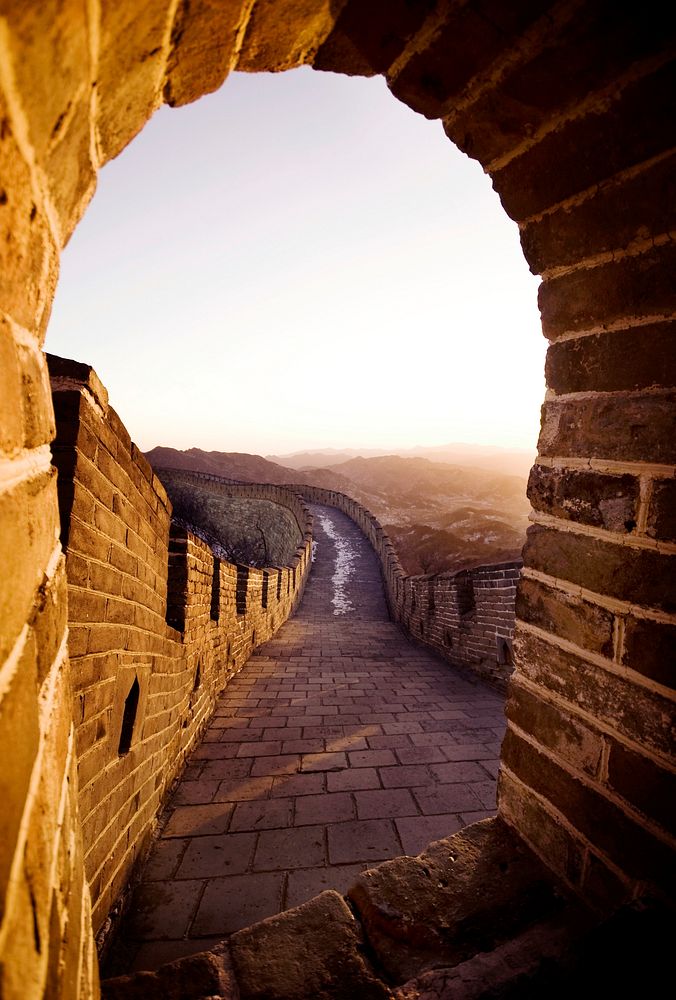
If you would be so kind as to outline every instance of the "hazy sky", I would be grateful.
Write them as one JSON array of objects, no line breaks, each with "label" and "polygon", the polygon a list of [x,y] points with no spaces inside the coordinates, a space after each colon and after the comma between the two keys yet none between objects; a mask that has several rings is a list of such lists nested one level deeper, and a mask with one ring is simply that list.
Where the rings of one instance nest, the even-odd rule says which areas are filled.
[{"label": "hazy sky", "polygon": [[180,110],[162,109],[117,160],[103,169],[95,197],[65,253],[45,349],[93,365],[109,391],[111,402],[143,451],[158,444],[267,454],[318,447],[403,447],[462,441],[535,448],[543,393],[544,346],[536,302],[538,280],[530,274],[519,247],[517,227],[507,217],[481,168],[451,146],[438,122],[428,122],[394,99],[381,79],[349,78],[302,69],[282,74],[232,75],[218,93]]}]

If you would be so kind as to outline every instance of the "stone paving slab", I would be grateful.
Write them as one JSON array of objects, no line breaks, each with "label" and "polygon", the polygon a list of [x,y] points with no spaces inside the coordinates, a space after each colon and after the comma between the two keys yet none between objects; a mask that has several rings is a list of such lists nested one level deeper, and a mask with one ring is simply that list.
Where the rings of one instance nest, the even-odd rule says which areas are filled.
[{"label": "stone paving slab", "polygon": [[[502,696],[408,641],[388,618],[377,561],[362,533],[348,518],[331,508],[315,509],[316,560],[301,607],[271,641],[257,651],[223,693],[202,743],[193,753],[165,814],[163,829],[146,864],[111,972],[157,968],[162,962],[212,946],[213,941],[301,903],[329,888],[344,892],[360,871],[401,854],[418,854],[428,843],[494,813],[499,750],[505,726]],[[352,575],[337,581],[338,549],[323,527],[327,525],[352,555]]]}]

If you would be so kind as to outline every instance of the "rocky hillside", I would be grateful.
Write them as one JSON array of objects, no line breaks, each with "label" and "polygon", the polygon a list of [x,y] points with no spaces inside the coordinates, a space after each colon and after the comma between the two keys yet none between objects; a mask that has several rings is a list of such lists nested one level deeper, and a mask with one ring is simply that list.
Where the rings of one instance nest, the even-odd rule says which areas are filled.
[{"label": "rocky hillside", "polygon": [[518,558],[524,541],[530,507],[525,495],[526,478],[469,466],[435,462],[425,458],[397,456],[356,457],[322,468],[292,469],[259,456],[242,453],[205,452],[195,448],[184,451],[159,446],[146,454],[153,466],[192,469],[246,482],[305,483],[339,491],[352,496],[374,513],[392,535],[406,571],[413,574],[442,572]]}]

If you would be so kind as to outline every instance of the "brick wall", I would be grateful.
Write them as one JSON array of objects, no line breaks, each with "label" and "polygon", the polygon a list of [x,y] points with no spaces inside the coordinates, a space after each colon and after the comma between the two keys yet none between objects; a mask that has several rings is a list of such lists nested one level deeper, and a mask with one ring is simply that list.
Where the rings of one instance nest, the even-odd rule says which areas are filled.
[{"label": "brick wall", "polygon": [[[673,496],[675,352],[673,148],[674,34],[663,5],[488,3],[304,3],[232,2],[86,4],[77,0],[48,0],[41,4],[4,3],[0,12],[0,554],[0,738],[13,754],[2,775],[3,814],[0,831],[0,987],[8,1000],[97,995],[74,769],[71,681],[65,646],[66,598],[55,483],[48,450],[55,428],[42,345],[58,271],[59,254],[93,195],[98,169],[127,145],[162,102],[181,105],[219,87],[231,69],[276,71],[307,63],[332,72],[384,76],[392,93],[414,110],[441,123],[452,142],[480,161],[520,234],[527,261],[543,278],[540,294],[543,329],[550,342],[539,472],[553,484],[532,500],[539,513],[524,555],[512,699],[514,708],[501,776],[500,812],[573,887],[605,909],[650,883],[665,891],[676,838],[661,804],[673,798],[674,756],[664,737],[673,714],[675,637]],[[619,520],[611,510],[628,506],[625,475],[639,485],[635,515]],[[612,483],[620,493],[591,514],[587,487],[600,496]],[[589,740],[600,748],[595,766],[579,750]]]},{"label": "brick wall", "polygon": [[515,598],[521,563],[512,562],[435,575],[408,576],[404,571],[391,540],[374,515],[355,500],[342,493],[311,486],[298,487],[306,501],[336,507],[357,523],[370,542],[379,560],[390,614],[415,640],[432,648],[450,662],[470,670],[501,689],[505,688],[512,671],[512,639],[514,630]]},{"label": "brick wall", "polygon": [[[57,431],[53,452],[56,468],[69,601],[69,650],[73,683],[73,713],[85,871],[91,887],[94,931],[101,929],[128,882],[135,863],[147,845],[163,800],[214,706],[215,697],[253,651],[283,623],[300,599],[310,565],[311,518],[298,496],[278,487],[251,489],[254,499],[264,495],[291,513],[299,542],[289,566],[242,570],[214,557],[206,542],[171,524],[171,505],[160,480],[131,441],[95,373],[87,366],[49,356]],[[277,598],[276,575],[282,576],[281,597]],[[263,578],[268,580],[265,605],[262,600]]]}]

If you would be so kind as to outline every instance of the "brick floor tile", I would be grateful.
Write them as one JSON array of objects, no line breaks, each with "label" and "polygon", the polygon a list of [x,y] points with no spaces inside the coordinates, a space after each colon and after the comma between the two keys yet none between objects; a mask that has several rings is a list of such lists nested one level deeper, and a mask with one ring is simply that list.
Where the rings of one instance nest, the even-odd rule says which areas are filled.
[{"label": "brick floor tile", "polygon": [[454,746],[448,745],[444,745],[442,751],[447,760],[454,761],[489,760],[496,756],[489,747],[483,744],[463,744]]},{"label": "brick floor tile", "polygon": [[269,775],[273,776],[285,774],[291,774],[299,771],[301,758],[300,755],[276,755],[278,756],[261,757],[255,760],[251,772],[253,776]]},{"label": "brick floor tile", "polygon": [[302,759],[301,770],[304,772],[321,771],[335,771],[347,767],[347,761],[345,753],[341,752],[325,752],[327,753],[309,754],[303,755]]},{"label": "brick floor tile", "polygon": [[[325,774],[321,772],[314,773],[296,773],[274,777],[271,792],[271,797],[290,797],[321,794],[325,789]],[[329,777],[336,777],[330,773]]]},{"label": "brick floor tile", "polygon": [[324,828],[320,826],[307,826],[281,830],[270,830],[260,832],[253,865],[256,871],[281,870],[322,865],[325,860]]},{"label": "brick floor tile", "polygon": [[408,734],[393,735],[377,735],[368,737],[367,742],[370,749],[389,749],[393,750],[401,748],[409,748],[412,746]]},{"label": "brick floor tile", "polygon": [[407,765],[439,763],[445,762],[447,759],[444,755],[442,748],[436,747],[412,747],[410,746],[396,749],[395,753],[401,764]]},{"label": "brick floor tile", "polygon": [[182,857],[184,851],[189,841],[187,839],[172,838],[168,839],[160,839],[154,844],[143,870],[143,881],[152,881],[170,879],[174,874]]},{"label": "brick floor tile", "polygon": [[278,755],[281,750],[281,741],[275,740],[276,741],[246,742],[242,743],[239,748],[236,757],[267,756]]},{"label": "brick floor tile", "polygon": [[321,714],[297,714],[288,718],[287,723],[289,727],[299,727],[303,729],[313,726],[321,727],[323,723]]},{"label": "brick floor tile", "polygon": [[162,834],[163,838],[178,836],[183,837],[187,836],[191,837],[224,833],[227,829],[234,807],[229,803],[220,803],[186,806],[180,806],[174,810]]},{"label": "brick floor tile", "polygon": [[476,783],[472,782],[470,786],[471,790],[477,795],[482,805],[486,809],[492,809],[496,807],[497,790],[495,781],[491,780],[486,780]]},{"label": "brick floor tile", "polygon": [[301,740],[303,733],[302,728],[290,728],[288,729],[278,729],[272,730],[266,729],[261,731],[263,740],[272,740],[281,739],[284,747],[284,743],[293,740]]},{"label": "brick floor tile", "polygon": [[447,784],[428,788],[414,789],[413,794],[423,814],[461,813],[465,811],[471,811],[481,808],[482,804],[479,798],[469,786],[462,784]]},{"label": "brick floor tile", "polygon": [[486,769],[490,775],[497,779],[499,770],[500,763],[499,758],[495,760],[482,760],[482,767]]},{"label": "brick floor tile", "polygon": [[497,809],[491,810],[480,810],[469,812],[462,812],[461,817],[464,825],[469,825],[482,820],[493,817],[497,814]]},{"label": "brick floor tile", "polygon": [[[267,713],[263,716],[251,720],[249,728],[249,733],[255,730],[284,728],[288,725],[286,718],[279,716],[273,717]],[[251,739],[251,735],[243,737]]]},{"label": "brick floor tile", "polygon": [[394,820],[405,854],[414,856],[422,852],[430,842],[447,837],[456,832],[465,825],[458,815],[450,814],[417,816],[398,818]]},{"label": "brick floor tile", "polygon": [[365,868],[365,863],[349,865],[332,865],[326,867],[296,870],[289,873],[286,897],[286,907],[290,908],[301,904],[328,889],[333,889],[344,895],[359,873]]},{"label": "brick floor tile", "polygon": [[397,763],[394,753],[391,750],[384,749],[380,750],[371,750],[351,752],[348,753],[349,762],[351,767],[379,767]]},{"label": "brick floor tile", "polygon": [[440,746],[446,744],[453,744],[453,739],[449,732],[442,731],[434,731],[430,732],[423,732],[410,734],[412,742],[415,746],[430,747]]},{"label": "brick floor tile", "polygon": [[[430,769],[438,781],[443,783],[464,782],[482,782],[487,780],[487,775],[485,771],[479,763],[475,761],[461,761],[457,762],[449,762],[442,764],[430,765]],[[495,789],[495,782],[490,782],[493,789]]]},{"label": "brick floor tile", "polygon": [[199,779],[190,781],[182,780],[172,797],[171,802],[172,806],[202,804],[211,802],[219,786],[219,779]]},{"label": "brick floor tile", "polygon": [[315,754],[324,752],[324,741],[316,739],[312,740],[299,738],[282,742],[282,753],[286,753]]},{"label": "brick floor tile", "polygon": [[352,796],[346,792],[338,792],[336,793],[327,793],[317,796],[306,796],[298,798],[295,805],[295,812],[294,825],[299,826],[311,824],[327,824],[356,819]]},{"label": "brick floor tile", "polygon": [[435,783],[428,767],[421,764],[415,765],[403,765],[379,768],[379,773],[383,788],[396,788],[420,786]]},{"label": "brick floor tile", "polygon": [[344,770],[327,774],[327,785],[329,792],[371,789],[376,789],[382,787],[377,772],[374,768],[349,768]]},{"label": "brick floor tile", "polygon": [[167,938],[182,938],[187,931],[202,890],[202,881],[159,881],[140,884],[134,894],[133,906],[126,930],[130,936],[148,940]]},{"label": "brick floor tile", "polygon": [[195,761],[211,761],[232,758],[235,756],[237,749],[236,745],[230,745],[217,742],[219,743],[203,743],[192,752],[192,759]]},{"label": "brick floor tile", "polygon": [[224,760],[217,760],[209,761],[204,765],[202,780],[208,780],[215,779],[219,781],[235,779],[246,776],[251,772],[252,761],[249,759],[239,759],[232,758]]},{"label": "brick floor tile", "polygon": [[251,874],[211,879],[208,883],[198,909],[192,928],[193,935],[226,935],[280,912],[283,883],[283,874]]},{"label": "brick floor tile", "polygon": [[230,874],[240,874],[248,868],[254,848],[257,834],[248,832],[227,834],[219,836],[202,836],[193,838],[189,843],[175,877],[179,879],[208,878]]},{"label": "brick floor tile", "polygon": [[220,782],[218,789],[214,797],[215,802],[229,801],[233,802],[245,800],[256,800],[266,798],[271,788],[273,780],[271,776],[246,776],[242,778],[228,780]]},{"label": "brick floor tile", "polygon": [[375,862],[396,856],[402,852],[392,821],[385,819],[353,821],[328,826],[328,844],[329,860],[332,865],[359,861]]},{"label": "brick floor tile", "polygon": [[277,798],[257,801],[241,802],[236,805],[230,824],[230,832],[253,830],[282,828],[291,825],[292,807],[292,801],[288,799]]},{"label": "brick floor tile", "polygon": [[385,723],[382,728],[385,735],[418,734],[422,732],[422,728],[419,722],[414,720],[406,722],[397,722]]},{"label": "brick floor tile", "polygon": [[382,789],[359,791],[354,792],[357,808],[358,819],[371,819],[415,815],[419,813],[416,804],[409,790],[400,788],[394,789]]},{"label": "brick floor tile", "polygon": [[351,750],[353,751],[369,749],[368,744],[366,739],[348,734],[340,737],[336,737],[330,740],[326,741],[328,751],[342,751]]},{"label": "brick floor tile", "polygon": [[312,725],[303,728],[302,738],[316,738],[328,740],[342,737],[344,733],[342,726],[337,725],[333,726]]}]

